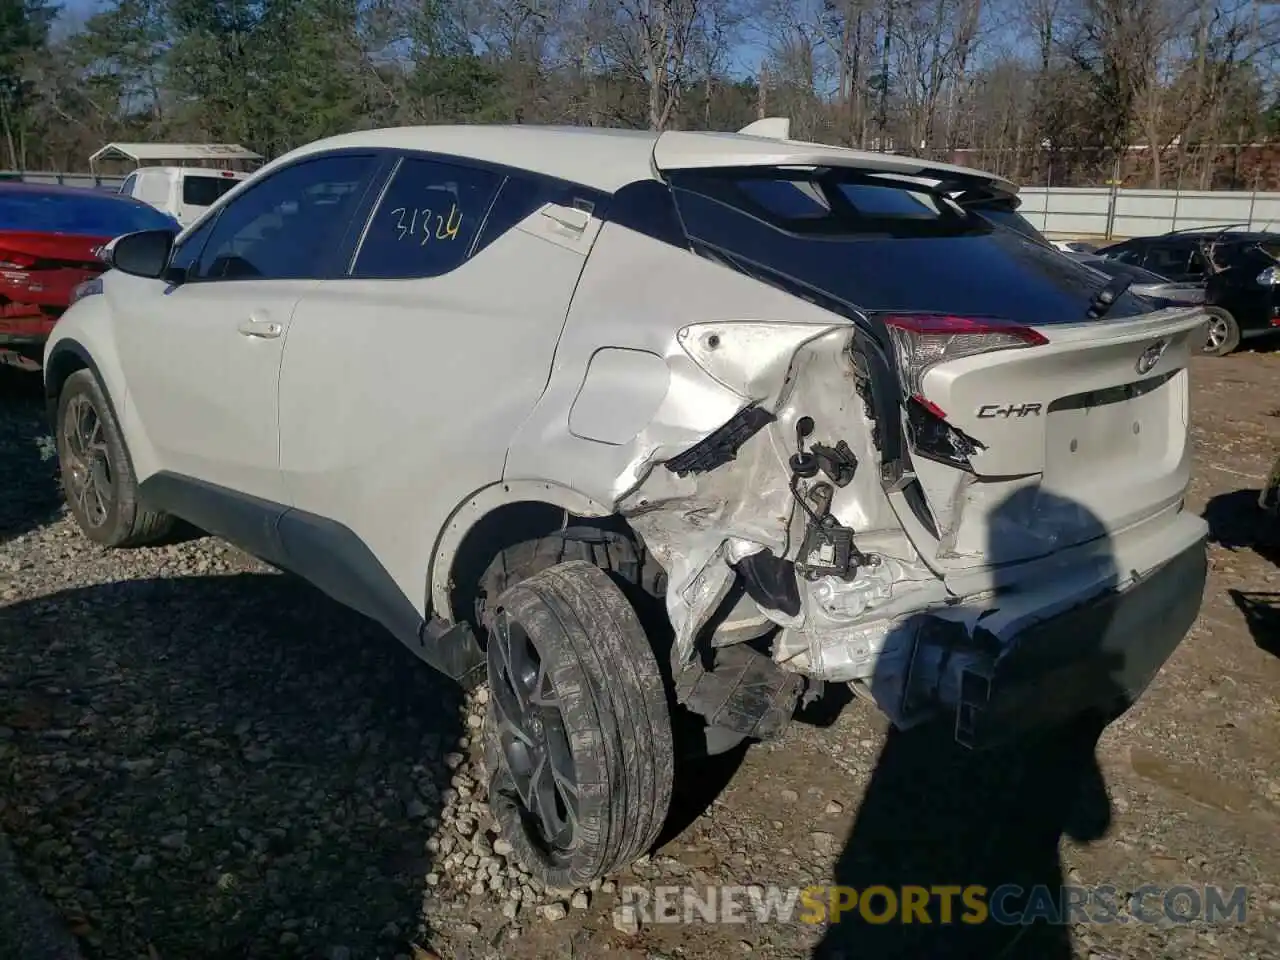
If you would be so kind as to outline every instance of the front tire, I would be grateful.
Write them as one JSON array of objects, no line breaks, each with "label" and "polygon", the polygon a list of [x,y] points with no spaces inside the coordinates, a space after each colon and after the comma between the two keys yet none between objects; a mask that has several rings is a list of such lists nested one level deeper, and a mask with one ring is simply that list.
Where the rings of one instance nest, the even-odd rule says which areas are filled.
[{"label": "front tire", "polygon": [[137,480],[118,424],[101,386],[91,371],[82,369],[68,377],[59,396],[56,418],[56,443],[61,483],[70,511],[80,529],[90,540],[108,547],[142,546],[163,539],[172,530],[173,520],[166,514],[145,510],[139,503]]},{"label": "front tire", "polygon": [[582,886],[632,862],[653,845],[666,819],[674,780],[673,740],[663,675],[631,604],[609,576],[591,563],[570,561],[545,569],[505,590],[493,605],[486,657],[490,691],[486,743],[490,808],[501,831],[526,869],[549,888]]},{"label": "front tire", "polygon": [[1206,355],[1219,357],[1227,355],[1238,348],[1241,340],[1241,333],[1237,322],[1231,313],[1219,307],[1212,306],[1204,308],[1209,317],[1206,329],[1206,339],[1201,351]]}]

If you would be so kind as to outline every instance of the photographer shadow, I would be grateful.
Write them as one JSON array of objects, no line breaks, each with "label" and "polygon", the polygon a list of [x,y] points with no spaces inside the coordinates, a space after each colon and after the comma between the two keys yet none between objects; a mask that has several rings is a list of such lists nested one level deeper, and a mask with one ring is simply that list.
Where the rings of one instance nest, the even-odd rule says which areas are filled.
[{"label": "photographer shadow", "polygon": [[[1020,637],[1017,656],[1000,659],[995,689],[998,698],[1004,682],[1028,682],[1029,695],[995,718],[997,724],[1035,717],[1030,729],[985,750],[958,745],[954,712],[905,730],[891,728],[834,873],[834,885],[855,888],[860,902],[869,887],[887,888],[898,900],[898,909],[887,917],[884,896],[857,905],[829,927],[813,954],[814,958],[970,958],[1025,957],[1040,960],[1068,960],[1072,955],[1070,920],[1080,911],[1064,900],[1060,844],[1064,835],[1082,843],[1096,841],[1110,829],[1111,807],[1095,751],[1102,730],[1132,702],[1128,690],[1142,690],[1154,666],[1128,662],[1119,647],[1125,632],[1108,603],[1081,608],[1067,636],[1037,637],[1038,627]],[[993,608],[1018,589],[998,567],[1020,559],[1033,523],[1042,531],[1059,520],[1104,546],[1095,555],[1094,576],[1101,578],[1104,597],[1119,583],[1110,541],[1101,522],[1082,506],[1033,487],[1014,494],[992,513],[987,559],[997,566]],[[903,916],[902,889],[912,885],[930,891],[926,915]],[[1064,708],[1064,696],[1084,689],[1096,708],[1082,712]],[[1091,669],[1082,670],[1061,659],[1067,647],[1089,658]],[[985,887],[974,906],[961,897],[964,888]],[[896,681],[878,675],[872,690]]]}]

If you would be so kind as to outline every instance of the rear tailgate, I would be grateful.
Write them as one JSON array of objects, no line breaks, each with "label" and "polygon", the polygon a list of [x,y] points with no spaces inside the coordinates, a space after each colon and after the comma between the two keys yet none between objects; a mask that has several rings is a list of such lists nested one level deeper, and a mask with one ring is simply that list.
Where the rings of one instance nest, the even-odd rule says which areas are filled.
[{"label": "rear tailgate", "polygon": [[999,350],[932,366],[922,379],[922,395],[947,422],[977,443],[979,448],[969,456],[970,472],[918,456],[913,464],[940,530],[926,547],[941,568],[1023,560],[1105,534],[1113,535],[1179,505],[1189,478],[1187,365],[1205,318],[1196,308],[1176,308],[1114,320],[1032,327],[1048,341],[1025,349]]},{"label": "rear tailgate", "polygon": [[[1119,283],[1015,231],[1003,229],[942,195],[966,177],[977,183],[984,174],[902,158],[761,140],[743,149],[733,136],[697,148],[664,133],[654,154],[671,185],[687,236],[695,249],[723,264],[808,298],[816,292],[862,322],[883,353],[876,408],[883,471],[895,511],[925,560],[941,574],[1028,560],[1089,540],[1163,522],[1177,512],[1188,481],[1186,366],[1205,316],[1195,307],[1162,308],[1124,291]],[[930,189],[919,182],[926,172],[941,185]],[[1002,182],[988,177],[984,190],[996,190]]]}]

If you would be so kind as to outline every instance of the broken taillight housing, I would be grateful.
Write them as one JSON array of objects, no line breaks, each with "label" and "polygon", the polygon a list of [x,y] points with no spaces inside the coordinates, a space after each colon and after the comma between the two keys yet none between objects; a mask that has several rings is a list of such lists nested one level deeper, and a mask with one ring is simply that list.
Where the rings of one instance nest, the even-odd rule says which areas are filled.
[{"label": "broken taillight housing", "polygon": [[1049,343],[1037,330],[996,318],[959,316],[936,314],[892,314],[880,316],[892,338],[899,376],[905,396],[917,398],[921,403],[932,406],[924,397],[922,385],[925,374],[937,364],[1008,349],[1024,348]]},{"label": "broken taillight housing", "polygon": [[924,457],[966,470],[972,470],[970,458],[973,453],[983,449],[983,445],[946,421],[940,408],[920,398],[910,397],[905,403],[907,432],[913,450]]},{"label": "broken taillight housing", "polygon": [[926,373],[937,364],[999,351],[1047,344],[1048,340],[1036,330],[996,318],[927,314],[895,314],[882,316],[892,339],[898,374],[904,395],[907,431],[912,448],[918,455],[966,470],[971,470],[970,456],[982,448],[982,444],[948,422],[946,412],[924,396],[922,384]]}]

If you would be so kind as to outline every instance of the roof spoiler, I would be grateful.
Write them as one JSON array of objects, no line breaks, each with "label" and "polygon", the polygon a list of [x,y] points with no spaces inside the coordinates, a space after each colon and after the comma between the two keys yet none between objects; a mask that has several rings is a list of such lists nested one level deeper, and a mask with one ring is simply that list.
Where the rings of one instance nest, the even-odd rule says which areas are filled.
[{"label": "roof spoiler", "polygon": [[789,140],[791,120],[787,117],[766,117],[758,120],[742,128],[737,132],[741,135],[753,136],[783,141]]}]

